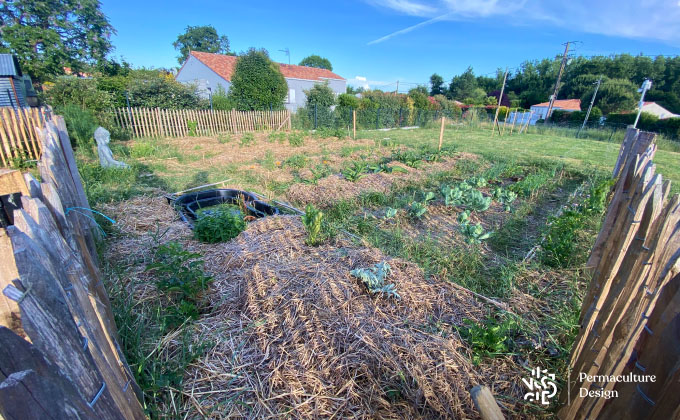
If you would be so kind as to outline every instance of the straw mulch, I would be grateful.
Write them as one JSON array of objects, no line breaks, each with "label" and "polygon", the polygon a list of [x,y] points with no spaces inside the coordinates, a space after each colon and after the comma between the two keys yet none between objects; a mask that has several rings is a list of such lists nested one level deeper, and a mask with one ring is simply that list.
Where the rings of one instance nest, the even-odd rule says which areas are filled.
[{"label": "straw mulch", "polygon": [[[174,391],[184,396],[184,405],[168,409],[183,418],[477,418],[468,391],[481,382],[496,388],[495,392],[507,391],[506,386],[488,380],[515,368],[509,367],[488,371],[487,367],[473,367],[464,355],[469,350],[454,331],[464,318],[480,320],[489,312],[469,294],[435,278],[426,278],[415,264],[386,256],[377,249],[356,246],[342,239],[316,247],[305,245],[306,233],[298,216],[269,217],[252,222],[242,234],[228,243],[210,245],[194,242],[189,231],[162,198],[142,197],[106,207],[107,211],[116,214],[121,234],[110,240],[109,259],[118,260],[140,258],[158,230],[165,233],[162,240],[179,240],[189,249],[203,253],[206,268],[215,278],[207,297],[209,310],[193,325],[193,345],[208,344],[208,351],[192,364],[185,374],[183,388]],[[401,300],[371,295],[360,282],[349,274],[352,269],[371,266],[386,260],[394,271],[387,281],[396,285]],[[183,347],[181,337],[169,336],[162,344],[163,352],[178,351]],[[144,276],[143,270],[129,270],[125,276]],[[149,287],[144,287],[143,298],[153,293]]]},{"label": "straw mulch", "polygon": [[312,204],[322,207],[327,207],[339,201],[356,197],[362,193],[377,192],[386,193],[399,183],[414,182],[423,180],[430,174],[449,171],[453,170],[459,160],[479,160],[477,155],[466,153],[458,153],[454,156],[446,158],[434,163],[426,163],[419,169],[411,168],[399,162],[393,161],[389,165],[394,167],[398,166],[409,171],[405,173],[398,172],[370,174],[354,182],[348,181],[340,174],[332,175],[322,179],[318,180],[316,184],[293,184],[286,193],[287,198],[292,202],[303,204]]}]

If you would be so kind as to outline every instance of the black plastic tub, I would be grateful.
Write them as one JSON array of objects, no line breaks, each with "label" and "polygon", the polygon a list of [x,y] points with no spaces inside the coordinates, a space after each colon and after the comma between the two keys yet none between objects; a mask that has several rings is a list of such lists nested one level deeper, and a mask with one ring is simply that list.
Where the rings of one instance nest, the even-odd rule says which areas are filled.
[{"label": "black plastic tub", "polygon": [[249,192],[233,189],[211,189],[192,193],[188,193],[173,199],[174,198],[168,197],[169,203],[175,206],[179,213],[181,218],[193,228],[193,223],[196,219],[198,210],[222,204],[238,204],[241,199],[243,199],[249,215],[259,218],[267,216],[281,214],[280,209],[258,199],[257,196]]}]

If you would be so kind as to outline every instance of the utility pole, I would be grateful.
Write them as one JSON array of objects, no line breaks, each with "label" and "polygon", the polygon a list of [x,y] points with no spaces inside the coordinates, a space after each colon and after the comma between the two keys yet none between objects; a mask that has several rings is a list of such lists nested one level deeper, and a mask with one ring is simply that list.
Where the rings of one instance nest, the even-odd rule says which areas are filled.
[{"label": "utility pole", "polygon": [[602,76],[600,76],[600,77],[596,83],[596,86],[587,111],[585,118],[581,127],[577,133],[576,138],[578,138],[581,131],[581,130],[585,128],[587,122],[593,106],[596,98],[597,93],[601,84]]},{"label": "utility pole", "polygon": [[638,122],[641,114],[642,108],[644,104],[644,98],[647,91],[651,89],[652,83],[652,81],[648,79],[645,79],[640,89],[638,89],[638,92],[641,92],[641,97],[638,106],[638,111],[633,128],[636,128]]},{"label": "utility pole", "polygon": [[397,80],[396,85],[395,95],[396,94],[398,94],[399,86],[399,80]]},{"label": "utility pole", "polygon": [[569,49],[569,45],[575,41],[570,41],[565,44],[565,49],[562,60],[554,90],[554,91],[550,98],[549,104],[545,118],[546,122],[549,119],[552,113],[552,109],[555,101],[557,99],[557,95],[559,90],[561,79],[567,60],[567,56]]},{"label": "utility pole", "polygon": [[[504,74],[503,85],[500,93],[496,111],[492,128],[492,137],[494,136],[499,114],[501,103],[507,79],[508,71],[508,70],[507,66]],[[499,128],[499,135],[500,133],[500,126]]]}]

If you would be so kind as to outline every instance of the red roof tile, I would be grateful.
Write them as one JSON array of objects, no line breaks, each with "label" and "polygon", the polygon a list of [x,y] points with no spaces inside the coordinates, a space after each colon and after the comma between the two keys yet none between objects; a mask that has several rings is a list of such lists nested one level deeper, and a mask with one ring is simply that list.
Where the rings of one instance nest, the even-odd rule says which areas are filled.
[{"label": "red roof tile", "polygon": [[[564,100],[555,100],[552,108],[559,108],[564,110],[568,110],[579,111],[581,110],[581,99],[566,99]],[[538,104],[532,105],[533,106],[545,107],[549,106],[549,102],[546,102]]]},{"label": "red roof tile", "polygon": [[[235,68],[238,57],[218,54],[192,51],[191,54],[226,80],[230,81]],[[317,68],[278,63],[281,72],[285,78],[294,78],[306,80],[311,80],[322,81],[326,79],[332,79],[345,80],[344,78],[328,70]]]}]

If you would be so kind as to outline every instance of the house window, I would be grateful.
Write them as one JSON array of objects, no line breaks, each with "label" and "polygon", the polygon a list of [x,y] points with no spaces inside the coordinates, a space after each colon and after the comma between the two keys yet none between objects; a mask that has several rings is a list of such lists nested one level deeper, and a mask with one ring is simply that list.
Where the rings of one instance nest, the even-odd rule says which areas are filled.
[{"label": "house window", "polygon": [[288,94],[286,100],[287,103],[295,103],[295,90],[293,89],[289,89]]}]

